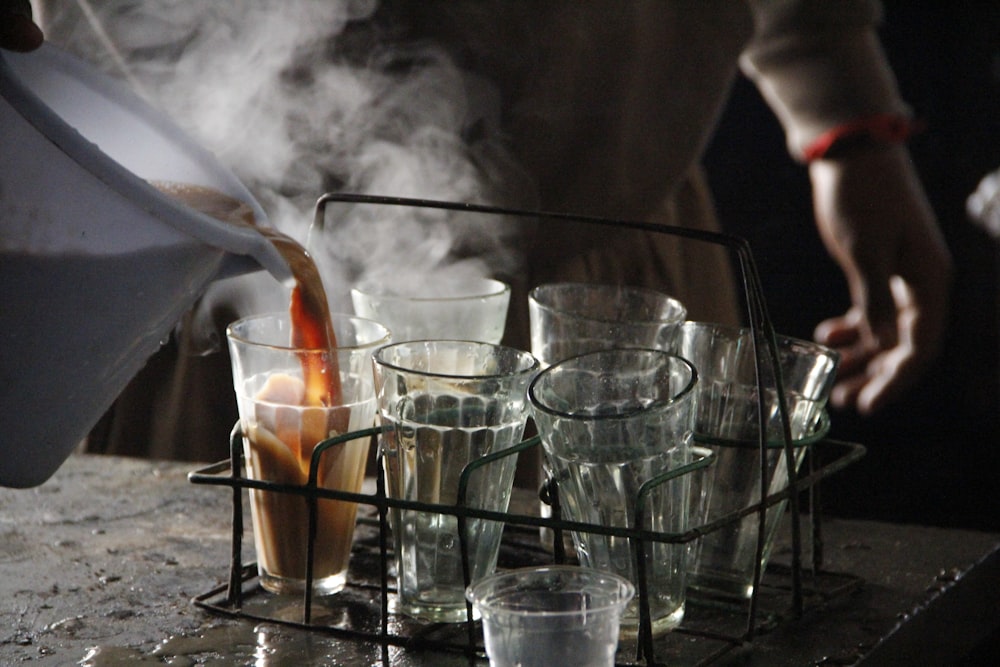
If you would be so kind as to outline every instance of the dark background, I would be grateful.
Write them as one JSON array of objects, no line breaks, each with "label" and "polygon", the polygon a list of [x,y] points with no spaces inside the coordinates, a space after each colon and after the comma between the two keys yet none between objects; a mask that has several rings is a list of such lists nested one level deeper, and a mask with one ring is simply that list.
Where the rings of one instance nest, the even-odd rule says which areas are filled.
[{"label": "dark background", "polygon": [[[834,515],[994,530],[1000,529],[1000,508],[996,480],[1000,470],[1000,370],[998,243],[967,219],[964,202],[983,176],[1000,167],[1000,3],[970,0],[952,3],[887,0],[881,36],[904,97],[927,128],[909,142],[912,155],[957,264],[951,329],[944,354],[919,385],[903,399],[868,419],[847,411],[832,412],[832,437],[864,444],[869,449],[864,459],[823,482],[823,506]],[[810,339],[816,322],[845,310],[849,302],[842,275],[826,254],[813,226],[807,173],[786,154],[781,129],[751,83],[740,80],[705,159],[724,228],[750,240],[776,331]]]}]

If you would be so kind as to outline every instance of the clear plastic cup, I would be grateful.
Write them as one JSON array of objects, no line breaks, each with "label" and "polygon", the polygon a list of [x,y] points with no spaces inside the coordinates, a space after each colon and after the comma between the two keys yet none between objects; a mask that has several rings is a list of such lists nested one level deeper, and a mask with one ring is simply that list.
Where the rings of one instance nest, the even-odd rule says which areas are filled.
[{"label": "clear plastic cup", "polygon": [[636,591],[629,581],[615,574],[575,566],[542,566],[501,572],[483,579],[468,588],[467,597],[481,616],[486,650],[491,667],[549,667],[556,665],[579,667],[611,667],[615,662],[621,615]]}]

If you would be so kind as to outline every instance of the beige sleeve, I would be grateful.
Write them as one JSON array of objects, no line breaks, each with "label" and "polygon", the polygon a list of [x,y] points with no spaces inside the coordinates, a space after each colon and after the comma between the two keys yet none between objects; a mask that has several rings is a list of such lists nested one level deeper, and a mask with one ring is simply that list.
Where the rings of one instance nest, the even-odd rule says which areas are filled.
[{"label": "beige sleeve", "polygon": [[909,114],[909,110],[900,97],[894,76],[883,53],[876,31],[877,24],[881,19],[881,4],[874,0],[749,0],[754,16],[755,35],[741,57],[741,68],[754,81],[785,129],[789,151],[796,159],[801,159],[803,148],[828,129],[861,116],[877,113]]}]

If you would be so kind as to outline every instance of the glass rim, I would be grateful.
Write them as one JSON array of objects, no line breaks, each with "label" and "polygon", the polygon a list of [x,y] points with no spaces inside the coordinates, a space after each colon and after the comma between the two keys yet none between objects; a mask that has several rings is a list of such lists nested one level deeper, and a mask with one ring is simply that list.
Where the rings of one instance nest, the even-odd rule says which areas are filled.
[{"label": "glass rim", "polygon": [[364,283],[352,287],[350,291],[352,295],[356,294],[362,297],[372,297],[388,302],[398,302],[403,301],[421,303],[448,302],[465,301],[475,299],[492,299],[510,295],[512,290],[511,286],[506,282],[492,278],[482,278],[480,283],[491,288],[487,291],[482,292],[476,291],[467,294],[434,296],[415,296],[387,293],[366,289],[370,284]]},{"label": "glass rim", "polygon": [[[835,365],[839,365],[840,353],[833,348],[811,340],[774,332],[774,338],[779,347],[783,344],[793,344],[799,347],[806,348],[813,354],[831,358]],[[697,329],[714,331],[737,337],[748,336],[752,339],[754,333],[752,328],[706,321],[692,320],[685,320],[681,325],[681,329]]]},{"label": "glass rim", "polygon": [[226,335],[228,340],[262,349],[268,349],[285,353],[291,352],[301,354],[313,354],[335,352],[348,352],[357,351],[384,346],[391,341],[391,331],[383,324],[369,318],[365,318],[349,313],[331,313],[331,321],[356,321],[375,325],[382,330],[382,336],[369,342],[349,345],[340,345],[330,348],[300,347],[261,342],[253,340],[244,335],[237,333],[236,329],[251,322],[271,319],[290,321],[290,315],[286,312],[269,312],[256,314],[240,318],[230,323],[226,328]]},{"label": "glass rim", "polygon": [[[631,347],[633,348],[612,348],[587,352],[564,359],[552,364],[537,374],[528,385],[527,394],[531,406],[551,416],[578,421],[594,421],[599,419],[604,421],[630,419],[640,414],[652,411],[669,409],[686,397],[693,397],[698,380],[698,372],[693,363],[677,354],[656,349]],[[658,400],[644,406],[630,409],[617,414],[607,415],[596,415],[558,410],[540,402],[536,396],[535,389],[540,380],[554,370],[566,363],[588,357],[610,354],[636,351],[650,353],[654,355],[677,360],[690,371],[690,378],[683,388],[676,392],[668,400]]]},{"label": "glass rim", "polygon": [[[373,355],[373,362],[377,365],[394,371],[427,377],[444,378],[459,380],[484,380],[500,378],[509,378],[533,374],[540,366],[540,361],[528,352],[513,347],[481,341],[457,339],[419,339],[386,344],[378,348]],[[384,359],[383,355],[390,350],[407,346],[425,346],[429,343],[440,343],[459,344],[469,347],[482,347],[514,353],[519,360],[526,360],[530,359],[531,363],[527,366],[518,368],[509,372],[476,373],[466,374],[437,372],[407,367]]]},{"label": "glass rim", "polygon": [[[636,590],[634,584],[624,577],[615,573],[588,567],[572,565],[538,565],[495,572],[466,587],[466,600],[483,610],[501,612],[512,616],[527,617],[557,617],[576,616],[582,613],[591,614],[622,608],[634,597]],[[563,573],[578,575],[596,576],[614,584],[619,594],[617,600],[585,609],[554,610],[536,609],[514,609],[505,607],[496,595],[488,596],[481,594],[482,589],[503,579],[515,579],[526,574]]]},{"label": "glass rim", "polygon": [[[560,314],[573,319],[604,324],[621,324],[654,325],[661,326],[665,324],[681,325],[686,321],[687,313],[687,307],[678,299],[656,289],[630,285],[607,283],[570,282],[561,282],[545,283],[536,286],[530,290],[528,295],[529,303],[533,303],[543,310]],[[664,299],[671,307],[679,310],[679,316],[675,319],[666,319],[644,318],[625,321],[603,317],[597,317],[558,307],[550,303],[540,301],[537,297],[543,290],[561,289],[564,288],[586,288],[601,291],[614,291],[653,296]]]}]

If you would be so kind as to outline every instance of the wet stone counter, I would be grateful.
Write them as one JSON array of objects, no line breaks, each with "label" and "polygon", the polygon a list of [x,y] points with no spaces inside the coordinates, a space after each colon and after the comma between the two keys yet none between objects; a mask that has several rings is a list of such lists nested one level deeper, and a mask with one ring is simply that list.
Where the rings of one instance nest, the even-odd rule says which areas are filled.
[{"label": "wet stone counter", "polygon": [[[190,484],[186,476],[196,465],[76,454],[46,484],[30,490],[0,489],[0,664],[67,665],[378,665],[386,659],[398,666],[487,664],[470,656],[390,646],[386,655],[376,642],[351,639],[271,621],[223,616],[196,606],[191,600],[228,581],[231,544],[231,495],[223,488]],[[807,609],[799,619],[788,614],[788,541],[779,542],[759,600],[758,633],[751,644],[731,650],[711,664],[730,665],[967,664],[960,659],[997,634],[1000,621],[1000,536],[988,533],[857,521],[828,520],[823,523],[824,572],[805,575]],[[350,588],[336,604],[314,606],[314,618],[334,626],[346,623],[378,629],[378,525],[370,521],[360,526]],[[696,633],[700,627],[739,634],[744,616],[691,603],[685,623],[696,634],[677,634],[657,644],[657,662],[674,665],[701,664],[719,648]],[[245,607],[273,619],[294,621],[301,616],[301,600],[277,598],[259,593],[250,579]],[[545,553],[532,548],[533,535],[509,531],[500,562],[506,567],[545,559]],[[465,625],[431,628],[462,643]],[[403,619],[392,619],[390,631],[421,632]],[[244,561],[254,559],[249,532],[244,541]]]}]

